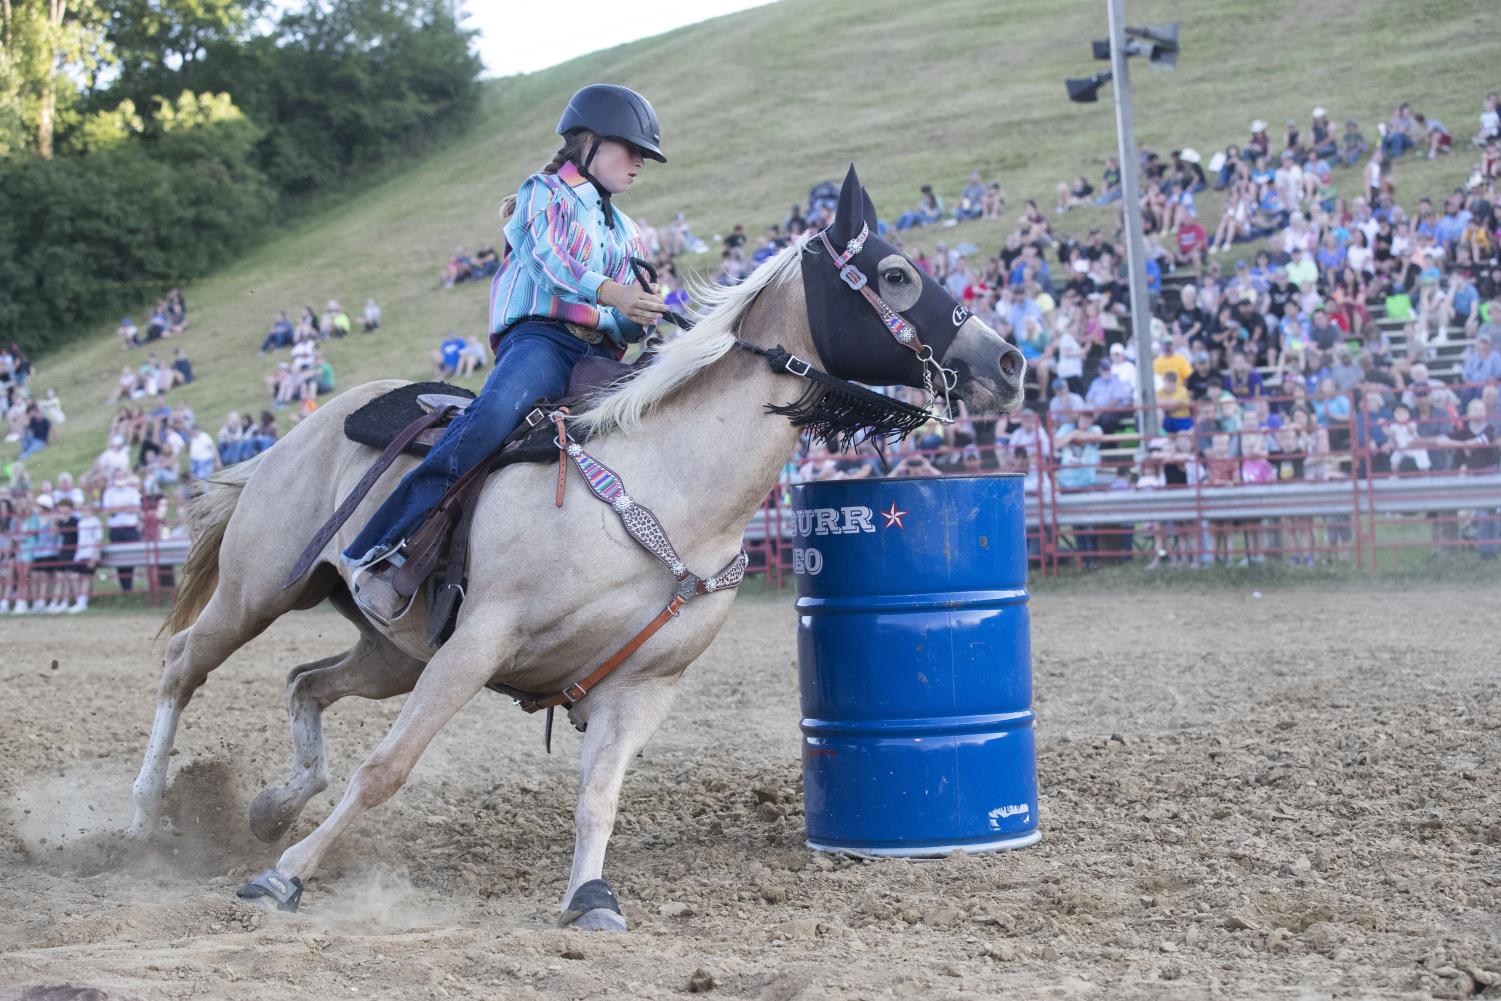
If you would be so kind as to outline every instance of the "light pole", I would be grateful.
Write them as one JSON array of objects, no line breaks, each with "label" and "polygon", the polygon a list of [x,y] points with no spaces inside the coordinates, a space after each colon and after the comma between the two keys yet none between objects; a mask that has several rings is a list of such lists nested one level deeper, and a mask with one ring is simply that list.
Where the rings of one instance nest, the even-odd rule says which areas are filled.
[{"label": "light pole", "polygon": [[[1146,261],[1140,202],[1139,163],[1135,139],[1127,61],[1130,55],[1148,53],[1151,64],[1170,69],[1177,59],[1177,23],[1142,29],[1127,28],[1124,22],[1123,0],[1107,0],[1109,30],[1108,51],[1112,71],[1066,82],[1071,101],[1095,102],[1098,88],[1109,79],[1114,81],[1115,109],[1129,288],[1130,292],[1132,333],[1137,355],[1137,379],[1140,397],[1142,445],[1158,435],[1159,427],[1152,368],[1151,315],[1145,268]],[[1103,58],[1105,46],[1097,42],[1094,47],[1095,56]],[[1140,43],[1129,40],[1127,36],[1144,40]]]}]

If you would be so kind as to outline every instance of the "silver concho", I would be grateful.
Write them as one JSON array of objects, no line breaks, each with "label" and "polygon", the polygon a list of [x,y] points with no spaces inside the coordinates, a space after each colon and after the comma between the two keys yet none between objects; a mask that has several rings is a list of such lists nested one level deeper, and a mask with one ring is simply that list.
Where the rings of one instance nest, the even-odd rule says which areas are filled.
[{"label": "silver concho", "polygon": [[614,509],[617,513],[623,514],[629,510],[635,503],[633,499],[626,493],[622,492],[611,502]]},{"label": "silver concho", "polygon": [[567,448],[567,453],[572,457],[576,457],[582,454],[583,450],[581,446],[575,443],[570,443]]}]

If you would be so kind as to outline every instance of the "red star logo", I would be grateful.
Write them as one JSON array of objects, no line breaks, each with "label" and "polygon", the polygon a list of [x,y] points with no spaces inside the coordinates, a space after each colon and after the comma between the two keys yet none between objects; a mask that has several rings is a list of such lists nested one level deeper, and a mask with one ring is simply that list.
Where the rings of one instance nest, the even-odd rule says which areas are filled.
[{"label": "red star logo", "polygon": [[885,527],[889,528],[894,526],[898,528],[904,528],[902,518],[908,514],[908,511],[899,510],[894,501],[889,510],[880,512],[882,516],[886,519]]}]

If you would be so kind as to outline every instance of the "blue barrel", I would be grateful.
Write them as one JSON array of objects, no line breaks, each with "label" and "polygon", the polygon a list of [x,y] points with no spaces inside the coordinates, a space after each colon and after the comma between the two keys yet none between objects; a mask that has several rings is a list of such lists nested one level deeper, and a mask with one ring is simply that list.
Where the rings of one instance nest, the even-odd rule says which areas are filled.
[{"label": "blue barrel", "polygon": [[1039,840],[1031,679],[1023,478],[1014,475],[827,481],[793,487],[797,607],[807,845],[818,850],[870,856],[942,856],[958,848],[971,853],[1026,846]]}]

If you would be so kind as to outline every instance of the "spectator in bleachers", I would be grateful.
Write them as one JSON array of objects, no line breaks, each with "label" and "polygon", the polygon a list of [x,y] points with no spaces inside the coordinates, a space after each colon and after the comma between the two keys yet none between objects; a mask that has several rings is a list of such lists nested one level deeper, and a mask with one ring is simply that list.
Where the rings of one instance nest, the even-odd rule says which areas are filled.
[{"label": "spectator in bleachers", "polygon": [[1191,362],[1192,368],[1184,383],[1189,395],[1192,400],[1211,399],[1217,400],[1224,388],[1223,381],[1219,373],[1212,368],[1212,356],[1203,349],[1194,352]]},{"label": "spectator in bleachers", "polygon": [[[116,469],[111,476],[110,485],[104,490],[101,501],[101,508],[107,512],[108,543],[116,543],[140,541],[140,528],[142,495],[139,488],[139,481],[127,470]],[[134,567],[122,566],[117,569],[117,576],[122,590],[128,592],[133,589],[134,577]]]},{"label": "spectator in bleachers", "polygon": [[1135,420],[1131,409],[1135,402],[1134,386],[1113,375],[1111,358],[1105,357],[1098,362],[1098,373],[1090,384],[1084,400],[1085,406],[1097,414],[1097,421],[1105,434],[1110,435],[1117,434],[1123,425]]},{"label": "spectator in bleachers", "polygon": [[[1489,421],[1484,404],[1480,399],[1472,399],[1465,405],[1464,420],[1440,439],[1442,444],[1454,446],[1452,461],[1454,468],[1480,473],[1495,471],[1501,464],[1501,446]],[[1493,508],[1476,510],[1474,520],[1481,559],[1495,560],[1501,551],[1501,509]]]},{"label": "spectator in bleachers", "polygon": [[1079,490],[1092,488],[1099,482],[1100,460],[1100,446],[1105,432],[1095,421],[1093,411],[1086,406],[1081,406],[1066,416],[1054,432],[1054,444],[1058,465],[1057,480],[1060,488],[1066,490]]},{"label": "spectator in bleachers", "polygon": [[[1494,383],[1501,379],[1501,353],[1493,348],[1492,324],[1487,324],[1487,328],[1477,333],[1473,343],[1465,352],[1462,367],[1461,382],[1475,384]],[[1481,388],[1476,384],[1462,391],[1462,402],[1467,404],[1481,396]]]}]

